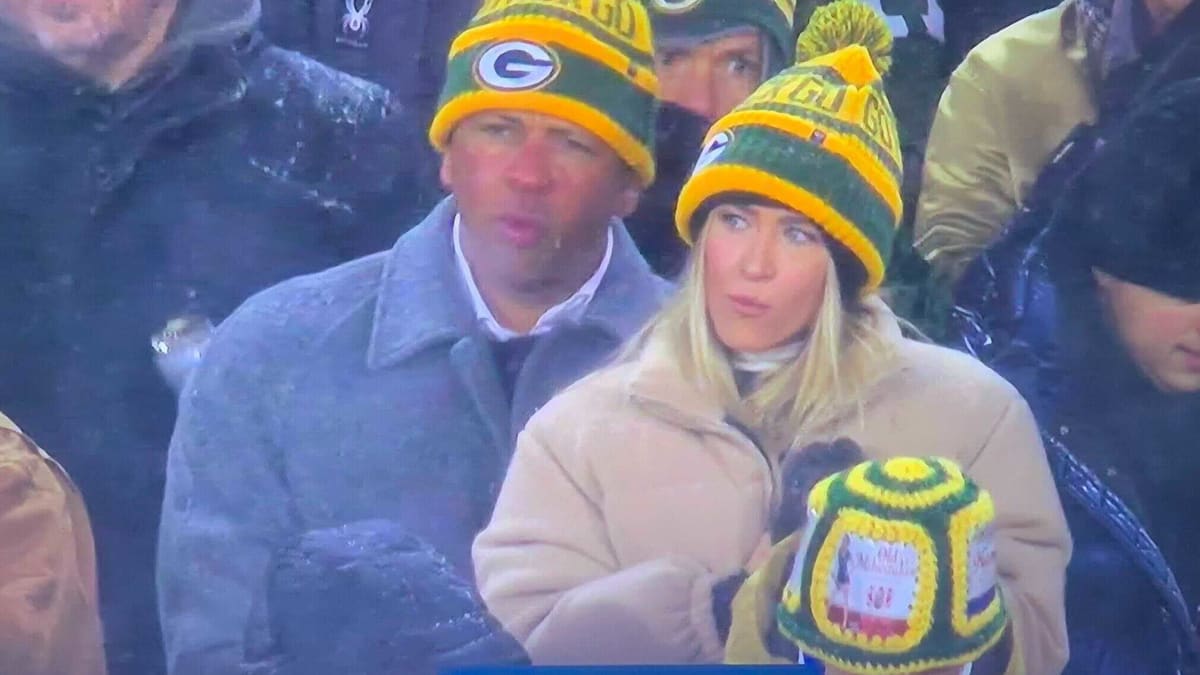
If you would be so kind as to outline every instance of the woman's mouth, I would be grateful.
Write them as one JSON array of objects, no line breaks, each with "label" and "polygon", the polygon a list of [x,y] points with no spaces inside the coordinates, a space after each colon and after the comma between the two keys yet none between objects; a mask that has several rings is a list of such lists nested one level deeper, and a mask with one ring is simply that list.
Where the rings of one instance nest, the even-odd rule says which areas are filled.
[{"label": "woman's mouth", "polygon": [[769,305],[761,302],[752,297],[743,295],[728,295],[729,300],[732,305],[734,310],[738,315],[749,318],[757,317],[763,315],[770,309]]}]

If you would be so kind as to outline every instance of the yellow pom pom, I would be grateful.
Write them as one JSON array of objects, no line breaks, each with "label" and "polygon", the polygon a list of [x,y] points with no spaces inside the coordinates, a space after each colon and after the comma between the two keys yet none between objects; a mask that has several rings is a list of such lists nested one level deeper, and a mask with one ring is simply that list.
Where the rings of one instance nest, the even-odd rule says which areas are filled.
[{"label": "yellow pom pom", "polygon": [[932,476],[935,471],[926,462],[915,458],[895,458],[886,462],[882,468],[883,473],[895,480],[908,483],[912,483],[926,480]]},{"label": "yellow pom pom", "polygon": [[876,70],[882,75],[886,74],[892,63],[893,36],[885,21],[876,11],[858,0],[835,0],[815,10],[807,26],[798,38],[796,46],[796,61],[801,63],[853,45],[859,45],[866,49]]}]

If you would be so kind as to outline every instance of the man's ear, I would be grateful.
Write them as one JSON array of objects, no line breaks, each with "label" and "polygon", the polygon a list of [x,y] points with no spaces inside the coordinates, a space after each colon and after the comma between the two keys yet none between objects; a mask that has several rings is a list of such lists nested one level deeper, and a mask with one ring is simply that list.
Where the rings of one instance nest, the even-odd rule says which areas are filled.
[{"label": "man's ear", "polygon": [[635,185],[631,185],[622,191],[620,199],[620,210],[619,217],[623,219],[632,215],[636,210],[639,204],[642,194],[641,189]]},{"label": "man's ear", "polygon": [[441,162],[439,170],[439,177],[442,187],[448,192],[452,192],[452,184],[451,177],[452,173],[451,160],[451,156],[448,148],[441,154]]},{"label": "man's ear", "polygon": [[626,167],[623,178],[625,184],[619,196],[618,204],[617,217],[624,219],[633,214],[636,210],[639,204],[643,191],[640,185],[640,180],[636,173],[632,168]]}]

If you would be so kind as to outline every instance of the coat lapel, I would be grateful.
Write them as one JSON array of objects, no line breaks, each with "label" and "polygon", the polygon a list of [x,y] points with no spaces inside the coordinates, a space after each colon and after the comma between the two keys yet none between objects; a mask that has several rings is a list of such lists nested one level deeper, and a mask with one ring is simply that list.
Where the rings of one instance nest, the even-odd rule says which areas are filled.
[{"label": "coat lapel", "polygon": [[509,409],[495,363],[486,340],[477,330],[470,304],[455,266],[451,237],[452,220],[457,210],[452,197],[438,205],[422,223],[401,237],[388,256],[382,277],[367,358],[370,369],[388,368],[433,347],[448,349],[451,368],[466,390],[499,456],[506,461],[509,442]]},{"label": "coat lapel", "polygon": [[469,337],[459,341],[451,348],[450,359],[458,377],[468,392],[478,414],[484,422],[500,462],[501,472],[497,479],[503,478],[503,468],[507,466],[509,451],[509,426],[510,410],[496,366],[488,344],[480,337]]}]

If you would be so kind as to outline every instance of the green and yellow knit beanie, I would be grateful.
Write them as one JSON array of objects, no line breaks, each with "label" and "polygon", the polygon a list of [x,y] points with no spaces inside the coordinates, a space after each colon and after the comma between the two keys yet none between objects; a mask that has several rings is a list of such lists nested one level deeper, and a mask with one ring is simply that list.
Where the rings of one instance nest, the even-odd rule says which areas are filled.
[{"label": "green and yellow knit beanie", "polygon": [[485,110],[522,110],[556,116],[583,127],[607,143],[637,173],[644,187],[654,182],[655,168],[653,154],[658,82],[653,69],[653,36],[649,16],[641,0],[611,0],[604,2],[564,2],[560,0],[485,0],[477,14],[450,47],[446,81],[429,134],[432,145],[443,152],[453,130],[463,119]]},{"label": "green and yellow knit beanie", "polygon": [[695,167],[677,202],[676,225],[685,242],[692,243],[696,218],[716,198],[725,193],[754,194],[806,215],[850,252],[865,268],[867,280],[862,293],[874,290],[882,283],[893,240],[902,215],[902,161],[896,121],[881,80],[891,63],[892,34],[877,12],[856,0],[837,0],[818,9],[797,42],[797,63],[769,80],[743,103],[711,128]]},{"label": "green and yellow knit beanie", "polygon": [[862,675],[917,672],[975,662],[1002,638],[1009,619],[998,587],[994,535],[994,506],[989,494],[966,477],[954,463],[944,459],[897,458],[885,461],[869,461],[819,482],[808,496],[809,516],[777,614],[780,631],[799,646],[801,652],[846,671]]},{"label": "green and yellow knit beanie", "polygon": [[720,33],[740,24],[759,28],[770,41],[775,60],[775,68],[780,68],[790,62],[793,54],[793,26],[796,4],[796,0],[648,0],[652,21],[656,35],[663,37],[675,37],[684,36],[698,38]]}]

